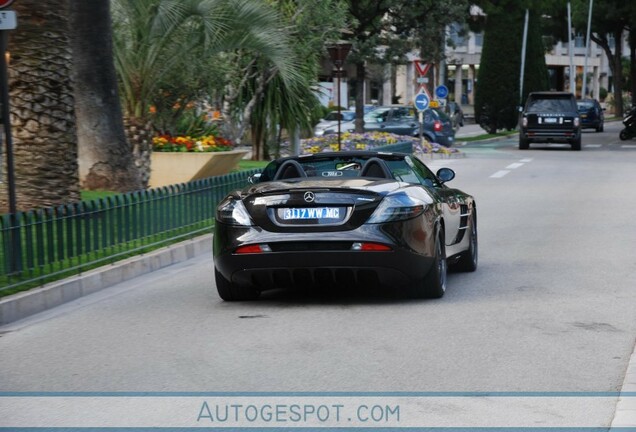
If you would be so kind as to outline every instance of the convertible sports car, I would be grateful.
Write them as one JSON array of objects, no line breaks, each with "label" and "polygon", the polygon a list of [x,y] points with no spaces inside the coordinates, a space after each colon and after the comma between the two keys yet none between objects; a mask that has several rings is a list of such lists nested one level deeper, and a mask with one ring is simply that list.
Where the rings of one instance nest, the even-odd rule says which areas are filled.
[{"label": "convertible sports car", "polygon": [[278,288],[305,287],[337,289],[356,285],[363,289],[378,286],[402,290],[413,297],[442,298],[446,289],[448,267],[463,271],[476,271],[478,260],[477,216],[475,201],[471,195],[445,185],[456,176],[453,170],[443,167],[434,175],[422,161],[408,154],[369,152],[333,152],[277,159],[266,166],[263,172],[250,179],[250,185],[225,197],[217,208],[213,249],[217,290],[222,299],[228,301],[256,299],[262,291]]}]

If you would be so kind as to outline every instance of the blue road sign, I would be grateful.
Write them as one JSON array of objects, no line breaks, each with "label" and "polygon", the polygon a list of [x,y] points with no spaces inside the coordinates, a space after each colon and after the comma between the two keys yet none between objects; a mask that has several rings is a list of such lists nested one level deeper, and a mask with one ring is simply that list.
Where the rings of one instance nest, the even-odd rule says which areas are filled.
[{"label": "blue road sign", "polygon": [[417,110],[419,111],[423,111],[428,108],[430,101],[430,100],[427,94],[423,92],[419,92],[421,93],[417,93],[414,99],[414,104]]},{"label": "blue road sign", "polygon": [[445,99],[448,95],[449,92],[447,87],[444,85],[440,85],[436,87],[435,92],[436,96],[440,99]]}]

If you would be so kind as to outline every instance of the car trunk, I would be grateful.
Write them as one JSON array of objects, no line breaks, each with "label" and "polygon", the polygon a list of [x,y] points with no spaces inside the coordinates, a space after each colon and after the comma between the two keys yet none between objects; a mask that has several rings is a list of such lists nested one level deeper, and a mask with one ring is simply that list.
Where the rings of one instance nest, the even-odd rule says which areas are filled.
[{"label": "car trunk", "polygon": [[386,193],[397,188],[399,184],[391,180],[349,179],[345,180],[314,180],[271,182],[251,187],[248,195],[243,201],[255,224],[271,232],[283,232],[340,231],[356,229],[366,222]]}]

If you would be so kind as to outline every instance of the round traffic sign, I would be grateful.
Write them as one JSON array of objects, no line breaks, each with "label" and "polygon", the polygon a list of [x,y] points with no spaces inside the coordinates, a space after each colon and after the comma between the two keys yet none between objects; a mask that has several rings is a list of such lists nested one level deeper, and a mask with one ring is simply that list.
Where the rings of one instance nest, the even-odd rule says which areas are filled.
[{"label": "round traffic sign", "polygon": [[0,9],[7,7],[12,4],[14,0],[0,0]]},{"label": "round traffic sign", "polygon": [[430,101],[430,100],[426,93],[422,92],[421,92],[417,94],[416,95],[414,99],[414,104],[417,110],[422,111],[423,111],[428,108]]},{"label": "round traffic sign", "polygon": [[439,85],[438,87],[437,85],[435,92],[437,97],[441,99],[445,99],[447,97],[449,92],[447,87],[444,85]]}]

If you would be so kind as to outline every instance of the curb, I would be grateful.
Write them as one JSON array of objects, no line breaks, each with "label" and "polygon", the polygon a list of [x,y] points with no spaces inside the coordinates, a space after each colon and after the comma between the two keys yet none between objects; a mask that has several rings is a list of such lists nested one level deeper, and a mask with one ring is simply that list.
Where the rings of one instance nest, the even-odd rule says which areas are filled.
[{"label": "curb", "polygon": [[620,395],[618,399],[613,419],[611,424],[611,428],[636,427],[636,346],[630,358],[623,383],[620,390]]},{"label": "curb", "polygon": [[0,325],[8,324],[102,290],[145,274],[153,272],[162,268],[188,260],[202,254],[212,252],[212,234],[207,234],[142,255],[136,256],[91,270],[82,274],[48,284],[41,287],[0,298]]}]

